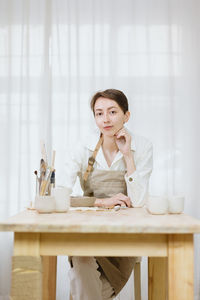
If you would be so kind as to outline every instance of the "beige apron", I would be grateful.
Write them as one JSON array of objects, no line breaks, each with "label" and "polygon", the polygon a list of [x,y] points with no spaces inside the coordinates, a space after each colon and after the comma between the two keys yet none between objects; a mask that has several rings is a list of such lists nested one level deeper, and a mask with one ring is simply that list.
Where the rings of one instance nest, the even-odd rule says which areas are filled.
[{"label": "beige apron", "polygon": [[[126,171],[98,170],[95,169],[92,173],[89,174],[87,181],[83,181],[83,177],[84,173],[79,172],[78,177],[79,175],[81,185],[84,192],[84,196],[92,196],[98,198],[103,198],[110,197],[119,193],[127,194],[127,190],[125,181],[124,176]],[[104,273],[111,285],[114,289],[116,295],[119,293],[128,280],[133,269],[136,259],[135,257],[95,257],[100,267],[100,271]]]}]

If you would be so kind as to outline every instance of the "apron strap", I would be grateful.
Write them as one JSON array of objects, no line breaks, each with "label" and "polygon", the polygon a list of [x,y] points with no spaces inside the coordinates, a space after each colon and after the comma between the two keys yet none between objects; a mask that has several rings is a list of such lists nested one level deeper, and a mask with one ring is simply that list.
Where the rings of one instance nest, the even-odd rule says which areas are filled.
[{"label": "apron strap", "polygon": [[99,140],[91,157],[90,156],[88,160],[88,164],[85,174],[84,172],[83,180],[86,182],[90,173],[93,171],[93,164],[94,166],[96,156],[103,142],[103,137],[102,132],[99,139]]}]

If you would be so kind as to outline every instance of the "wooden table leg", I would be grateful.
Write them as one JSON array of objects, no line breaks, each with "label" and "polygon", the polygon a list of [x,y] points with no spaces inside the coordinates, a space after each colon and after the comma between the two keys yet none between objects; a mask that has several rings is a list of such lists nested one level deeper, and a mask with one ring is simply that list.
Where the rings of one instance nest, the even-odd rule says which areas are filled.
[{"label": "wooden table leg", "polygon": [[43,300],[56,300],[56,284],[57,266],[57,256],[44,256],[42,257],[43,261]]},{"label": "wooden table leg", "polygon": [[134,267],[134,300],[141,300],[141,263],[139,262],[137,262]]},{"label": "wooden table leg", "polygon": [[194,259],[193,238],[193,234],[175,234],[173,235],[169,235],[168,248],[168,264],[169,296],[169,300],[194,300]]},{"label": "wooden table leg", "polygon": [[15,233],[14,248],[14,252],[12,262],[12,275],[11,300],[42,300],[42,259],[40,255],[40,233]]},{"label": "wooden table leg", "polygon": [[148,300],[166,300],[167,298],[167,288],[168,284],[167,279],[168,281],[167,274],[167,257],[148,257]]}]

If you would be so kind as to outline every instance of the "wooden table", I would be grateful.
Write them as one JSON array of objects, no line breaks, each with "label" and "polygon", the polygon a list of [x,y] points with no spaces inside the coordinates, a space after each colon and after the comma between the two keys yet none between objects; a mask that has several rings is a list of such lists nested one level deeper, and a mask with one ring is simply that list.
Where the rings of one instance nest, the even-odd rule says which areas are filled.
[{"label": "wooden table", "polygon": [[[131,208],[118,211],[109,210],[103,211],[70,211],[66,213],[39,214],[35,211],[28,210],[20,213],[0,223],[0,231],[14,231],[14,248],[12,272],[12,287],[11,294],[13,300],[53,299],[55,294],[52,290],[55,286],[56,262],[54,258],[58,255],[83,256],[148,256],[148,300],[190,300],[194,299],[193,293],[194,271],[193,233],[200,233],[200,221],[184,214],[178,215],[151,215],[143,208]],[[42,288],[42,273],[45,274]],[[51,286],[51,293],[49,296],[48,286]]]}]

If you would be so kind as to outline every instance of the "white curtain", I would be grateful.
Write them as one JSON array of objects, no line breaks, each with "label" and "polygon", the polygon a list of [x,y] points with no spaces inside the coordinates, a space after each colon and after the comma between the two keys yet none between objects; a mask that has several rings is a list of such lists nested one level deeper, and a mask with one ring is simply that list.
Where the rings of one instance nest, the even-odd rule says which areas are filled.
[{"label": "white curtain", "polygon": [[[22,210],[34,199],[35,185],[34,170],[39,168],[40,150],[40,140],[44,139],[50,160],[52,149],[56,149],[56,170],[61,169],[68,147],[94,126],[94,121],[89,106],[90,97],[98,90],[109,88],[121,89],[128,97],[132,116],[128,127],[133,131],[150,139],[154,145],[154,170],[151,178],[150,193],[155,194],[185,194],[185,212],[199,218],[200,214],[200,187],[199,180],[200,160],[199,156],[200,150],[199,130],[200,126],[200,83],[200,2],[195,0],[48,0],[0,0],[0,146],[1,185],[0,216],[1,220]],[[11,260],[13,237],[10,233],[0,233],[0,300],[8,299],[10,283]],[[67,267],[66,258],[60,257],[59,262],[57,300],[66,299],[68,291]],[[200,260],[199,255],[200,243],[198,235],[195,240],[195,300],[200,298]],[[132,300],[132,281],[121,294],[120,299]],[[144,270],[143,275],[143,299],[147,300],[146,275]]]}]

